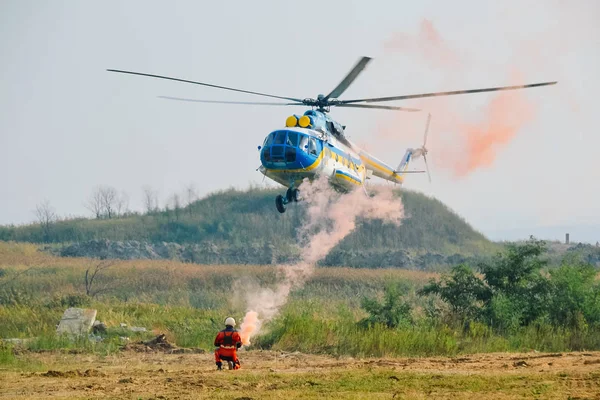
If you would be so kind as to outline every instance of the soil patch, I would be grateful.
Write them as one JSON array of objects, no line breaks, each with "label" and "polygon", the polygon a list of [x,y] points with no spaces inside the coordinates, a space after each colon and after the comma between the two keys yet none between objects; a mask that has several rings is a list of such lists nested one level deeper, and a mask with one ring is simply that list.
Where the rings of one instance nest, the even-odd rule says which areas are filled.
[{"label": "soil patch", "polygon": [[176,346],[168,341],[165,334],[159,334],[154,338],[149,340],[132,343],[127,344],[121,348],[124,351],[130,351],[144,353],[150,353],[161,352],[169,354],[203,354],[205,350],[197,348],[184,348]]},{"label": "soil patch", "polygon": [[104,377],[107,375],[95,369],[88,369],[83,372],[76,370],[62,371],[50,370],[44,373],[41,373],[40,376],[47,377],[71,378],[76,377]]}]

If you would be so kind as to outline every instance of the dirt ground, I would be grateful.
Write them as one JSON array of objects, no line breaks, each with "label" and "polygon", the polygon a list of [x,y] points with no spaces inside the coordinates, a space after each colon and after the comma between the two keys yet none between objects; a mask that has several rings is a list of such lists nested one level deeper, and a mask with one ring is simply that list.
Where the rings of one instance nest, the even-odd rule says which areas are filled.
[{"label": "dirt ground", "polygon": [[28,353],[18,356],[22,366],[0,367],[0,399],[94,399],[99,398],[122,399],[189,399],[208,398],[245,400],[290,398],[421,399],[440,398],[495,399],[537,398],[560,399],[600,399],[600,352],[551,354],[543,353],[503,353],[470,355],[453,358],[438,357],[422,358],[366,359],[341,358],[270,351],[240,351],[242,369],[237,371],[216,371],[212,354],[167,354],[159,352],[124,351],[110,356],[58,353]]}]

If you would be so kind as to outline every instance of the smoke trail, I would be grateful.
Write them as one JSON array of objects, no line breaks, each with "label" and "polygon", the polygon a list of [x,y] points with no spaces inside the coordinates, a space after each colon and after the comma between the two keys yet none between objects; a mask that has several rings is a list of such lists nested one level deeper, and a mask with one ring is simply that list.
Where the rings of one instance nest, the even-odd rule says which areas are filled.
[{"label": "smoke trail", "polygon": [[[521,129],[535,118],[537,107],[527,97],[526,91],[499,92],[489,95],[486,105],[474,113],[470,110],[470,117],[466,116],[447,99],[437,98],[419,101],[413,104],[431,112],[434,117],[432,130],[442,130],[450,139],[441,145],[445,150],[432,159],[434,163],[458,177],[465,176],[479,168],[491,166],[496,158],[497,151],[510,143]],[[465,85],[460,83],[469,66],[475,63],[475,59],[470,59],[468,55],[457,50],[443,37],[430,20],[424,19],[417,34],[398,33],[385,43],[384,48],[389,51],[397,51],[415,55],[429,67],[442,70],[444,74],[444,87],[456,89]],[[517,71],[510,71],[508,81],[501,84],[508,85],[523,83]],[[399,119],[392,127],[386,127],[381,133],[387,137],[386,131],[393,131],[397,139]],[[431,142],[432,150],[436,147],[435,142]]]},{"label": "smoke trail", "polygon": [[457,121],[457,127],[461,133],[463,141],[463,147],[462,156],[451,160],[450,164],[453,168],[455,175],[464,176],[481,167],[488,167],[492,165],[496,157],[496,150],[507,145],[517,134],[522,127],[533,119],[535,115],[535,107],[523,96],[505,92],[497,95],[489,102],[484,111],[484,119],[477,123],[469,123],[465,121]]},{"label": "smoke trail", "polygon": [[333,192],[325,176],[313,182],[305,182],[302,186],[302,195],[307,206],[305,223],[297,229],[303,248],[301,255],[301,261],[293,265],[280,266],[279,270],[283,278],[274,289],[262,288],[247,294],[247,312],[241,325],[242,341],[244,345],[250,344],[250,339],[260,331],[262,325],[272,319],[286,302],[291,290],[302,286],[313,273],[316,263],[324,258],[335,246],[355,229],[358,217],[369,219],[381,219],[394,224],[400,224],[403,213],[403,207],[400,198],[395,197],[390,187],[380,187],[373,198],[369,198],[359,189],[343,196]]}]

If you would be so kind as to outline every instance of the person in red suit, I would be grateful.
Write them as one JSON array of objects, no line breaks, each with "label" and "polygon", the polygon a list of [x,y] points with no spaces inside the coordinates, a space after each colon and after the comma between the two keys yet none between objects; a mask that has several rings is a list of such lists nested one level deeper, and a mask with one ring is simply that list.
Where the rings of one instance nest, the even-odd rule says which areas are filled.
[{"label": "person in red suit", "polygon": [[215,351],[215,360],[218,370],[222,370],[222,361],[227,361],[230,369],[236,370],[240,368],[240,363],[237,355],[237,351],[242,345],[242,343],[240,335],[234,328],[236,322],[232,317],[228,317],[225,321],[226,328],[218,333],[213,344],[218,348]]}]

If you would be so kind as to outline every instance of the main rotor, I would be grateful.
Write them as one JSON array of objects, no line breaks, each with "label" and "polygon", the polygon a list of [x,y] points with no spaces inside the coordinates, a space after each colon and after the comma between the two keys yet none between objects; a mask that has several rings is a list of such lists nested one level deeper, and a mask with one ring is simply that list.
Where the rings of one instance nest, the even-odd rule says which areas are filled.
[{"label": "main rotor", "polygon": [[431,97],[510,90],[538,87],[557,84],[557,81],[510,86],[440,92],[405,95],[385,97],[344,100],[338,99],[349,87],[372,59],[368,57],[362,57],[340,83],[327,95],[320,94],[316,98],[299,98],[280,96],[194,81],[158,75],[121,70],[110,69],[106,71],[126,74],[137,75],[205,86],[219,89],[290,101],[288,102],[258,102],[236,101],[203,100],[164,96],[159,97],[171,100],[206,103],[250,105],[285,106],[294,105],[302,105],[312,107],[324,113],[329,112],[331,107],[363,108],[415,112],[421,109],[395,106],[368,104],[364,103],[375,103]]}]

